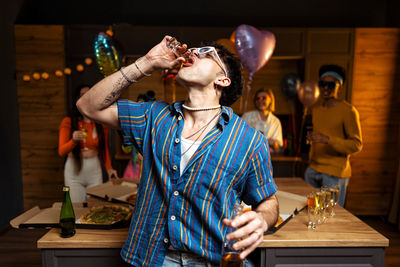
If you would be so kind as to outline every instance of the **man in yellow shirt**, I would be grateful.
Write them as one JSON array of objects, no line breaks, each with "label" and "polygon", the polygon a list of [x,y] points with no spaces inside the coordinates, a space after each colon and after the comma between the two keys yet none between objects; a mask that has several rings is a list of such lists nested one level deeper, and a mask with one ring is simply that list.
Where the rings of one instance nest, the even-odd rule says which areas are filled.
[{"label": "man in yellow shirt", "polygon": [[313,132],[309,133],[307,137],[311,144],[310,155],[310,164],[305,173],[305,181],[317,188],[326,185],[336,184],[340,186],[340,192],[338,204],[344,207],[347,186],[351,173],[351,168],[349,160],[351,154],[358,152],[362,149],[362,140],[359,116],[358,112],[354,106],[343,100],[338,100],[338,92],[343,86],[345,79],[345,71],[340,67],[336,65],[325,65],[320,68],[319,73],[320,78],[319,85],[323,99],[322,104],[315,106],[312,110],[312,114]]}]

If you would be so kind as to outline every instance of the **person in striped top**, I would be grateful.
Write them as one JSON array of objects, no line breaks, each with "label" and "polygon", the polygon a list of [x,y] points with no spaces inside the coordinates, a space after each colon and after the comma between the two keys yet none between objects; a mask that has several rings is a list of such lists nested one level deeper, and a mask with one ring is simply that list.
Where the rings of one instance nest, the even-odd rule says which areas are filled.
[{"label": "person in striped top", "polygon": [[[224,239],[235,240],[234,249],[241,250],[239,258],[243,259],[263,241],[263,233],[276,222],[278,215],[278,204],[275,194],[277,187],[272,176],[272,170],[267,139],[238,116],[228,107],[238,99],[242,92],[243,82],[241,65],[229,51],[216,43],[212,46],[188,49],[186,44],[169,47],[172,37],[166,35],[163,40],[137,61],[100,81],[78,101],[77,106],[86,116],[122,131],[125,145],[135,145],[143,156],[143,166],[134,213],[126,242],[121,251],[122,259],[135,266],[193,266],[212,266],[221,261],[221,247]],[[169,104],[162,101],[138,103],[127,100],[118,99],[123,91],[130,85],[157,70],[170,69],[182,65],[175,79],[188,90],[185,101]],[[243,202],[253,207],[252,211],[246,212],[232,220],[229,219],[235,204]],[[226,234],[229,227],[237,228],[233,233]],[[244,259],[244,266],[251,266],[248,261]]]}]

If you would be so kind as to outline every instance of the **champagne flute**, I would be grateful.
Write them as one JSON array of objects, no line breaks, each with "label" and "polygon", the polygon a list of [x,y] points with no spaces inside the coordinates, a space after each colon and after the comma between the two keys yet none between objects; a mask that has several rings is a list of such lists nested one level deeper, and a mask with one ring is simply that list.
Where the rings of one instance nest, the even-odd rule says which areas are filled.
[{"label": "champagne flute", "polygon": [[317,221],[318,211],[316,207],[316,201],[317,203],[315,191],[307,195],[307,202],[308,220],[308,228],[310,228],[314,230],[316,229],[316,225]]},{"label": "champagne flute", "polygon": [[332,194],[330,190],[329,192],[329,188],[328,186],[324,186],[322,187],[325,192],[325,213],[326,219],[325,219],[326,221],[329,216],[332,216],[332,209],[333,205]]},{"label": "champagne flute", "polygon": [[340,190],[340,186],[336,184],[334,185],[329,185],[329,192],[331,193],[332,203],[332,209],[331,216],[334,217],[336,215],[334,211],[334,208],[337,204],[339,198]]},{"label": "champagne flute", "polygon": [[86,128],[85,129],[81,123],[80,125],[80,130],[84,136],[85,137],[81,140],[81,144],[82,150],[88,150],[86,142],[88,133],[88,130]]},{"label": "champagne flute", "polygon": [[316,207],[318,211],[318,224],[322,224],[325,220],[325,198],[326,196],[325,191],[321,190],[320,190],[315,193],[316,200]]}]

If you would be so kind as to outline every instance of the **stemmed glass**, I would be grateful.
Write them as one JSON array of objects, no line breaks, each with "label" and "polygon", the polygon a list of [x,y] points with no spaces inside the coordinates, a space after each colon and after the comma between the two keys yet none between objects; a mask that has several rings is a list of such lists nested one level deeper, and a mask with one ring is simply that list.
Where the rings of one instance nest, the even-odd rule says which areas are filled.
[{"label": "stemmed glass", "polygon": [[80,130],[84,136],[85,137],[81,140],[81,144],[82,150],[88,150],[86,142],[87,138],[88,130],[86,128],[85,129],[81,123],[79,126]]},{"label": "stemmed glass", "polygon": [[314,192],[307,194],[307,201],[308,219],[308,228],[314,229],[315,231],[318,218],[318,209],[316,203],[316,196],[315,192]]},{"label": "stemmed glass", "polygon": [[337,204],[339,198],[340,190],[340,186],[336,184],[337,185],[330,185],[329,184],[328,189],[331,194],[331,199],[332,210],[330,215],[333,217],[335,216],[335,212],[334,209]]},{"label": "stemmed glass", "polygon": [[315,196],[316,208],[318,211],[318,224],[320,224],[324,223],[326,219],[325,210],[325,205],[326,193],[324,190],[320,190],[316,192],[315,191]]}]

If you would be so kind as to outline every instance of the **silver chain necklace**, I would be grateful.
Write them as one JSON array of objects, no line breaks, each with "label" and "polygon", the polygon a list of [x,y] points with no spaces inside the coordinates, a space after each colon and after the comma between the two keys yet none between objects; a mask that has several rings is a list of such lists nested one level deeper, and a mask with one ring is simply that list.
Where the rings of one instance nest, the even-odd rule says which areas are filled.
[{"label": "silver chain necklace", "polygon": [[194,142],[190,145],[188,149],[181,154],[181,156],[185,155],[198,140],[199,138],[204,132],[214,119],[218,117],[222,112],[222,110],[216,114],[209,122],[198,130],[193,134],[189,136],[186,138],[184,139],[187,139],[195,135],[201,131],[201,132],[196,138]]}]

